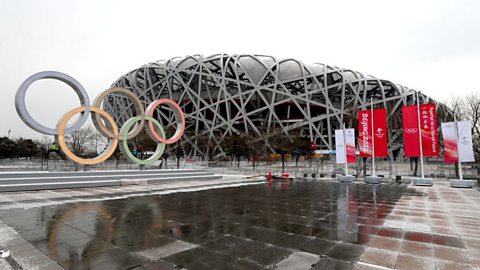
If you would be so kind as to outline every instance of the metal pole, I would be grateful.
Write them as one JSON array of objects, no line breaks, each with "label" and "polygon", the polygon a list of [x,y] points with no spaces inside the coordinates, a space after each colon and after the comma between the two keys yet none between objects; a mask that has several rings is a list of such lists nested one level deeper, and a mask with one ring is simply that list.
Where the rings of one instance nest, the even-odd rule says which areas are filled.
[{"label": "metal pole", "polygon": [[420,120],[420,111],[419,96],[418,92],[416,92],[417,104],[417,115],[418,123],[419,141],[420,154],[421,170],[421,177],[423,180],[424,176],[424,172],[423,155],[423,150],[422,143],[423,145],[422,138],[422,132]]},{"label": "metal pole", "polygon": [[96,129],[95,134],[95,151],[96,149],[95,153],[98,154],[98,132]]},{"label": "metal pole", "polygon": [[375,148],[374,129],[374,123],[373,106],[373,99],[371,96],[371,127],[372,145],[372,176],[375,176],[375,156],[374,152]]},{"label": "metal pole", "polygon": [[345,174],[347,177],[348,173],[348,160],[347,151],[346,138],[345,127],[345,123],[343,123],[343,140],[344,144],[345,160]]},{"label": "metal pole", "polygon": [[460,180],[463,180],[463,175],[461,163],[460,158],[459,146],[458,125],[455,113],[454,116],[454,122],[455,132],[457,147],[457,154],[458,162],[459,172],[459,176]]}]

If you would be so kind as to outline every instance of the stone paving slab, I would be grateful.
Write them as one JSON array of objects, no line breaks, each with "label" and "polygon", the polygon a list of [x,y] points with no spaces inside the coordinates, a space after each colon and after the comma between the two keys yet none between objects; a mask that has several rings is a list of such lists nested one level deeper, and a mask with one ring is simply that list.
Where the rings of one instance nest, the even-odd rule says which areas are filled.
[{"label": "stone paving slab", "polygon": [[54,261],[44,254],[33,245],[28,242],[13,229],[5,224],[0,223],[0,246],[2,249],[10,251],[10,256],[13,257],[15,268],[10,264],[7,259],[0,260],[0,266],[5,265],[9,266],[0,269],[12,269],[20,267],[24,269],[53,270],[64,269]]},{"label": "stone paving slab", "polygon": [[88,200],[94,198],[98,200],[109,199],[115,199],[116,197],[135,196],[142,196],[168,190],[173,192],[188,188],[206,188],[225,187],[229,185],[244,184],[257,184],[265,181],[262,180],[250,179],[246,179],[242,176],[223,175],[223,179],[193,181],[195,180],[185,181],[166,181],[160,184],[138,185],[107,187],[86,188],[66,189],[59,189],[52,191],[47,191],[9,192],[0,192],[0,209],[34,207],[38,206],[38,204],[57,204],[66,203],[71,200],[76,201],[84,199]]},{"label": "stone paving slab", "polygon": [[[43,255],[42,260],[63,269],[75,264],[74,256],[87,256],[90,261],[78,261],[78,267],[88,267],[92,269],[139,269],[151,267],[161,269],[263,269],[267,268],[288,269],[479,269],[480,263],[480,197],[479,189],[458,189],[437,183],[432,187],[424,187],[401,183],[387,182],[379,186],[372,186],[361,183],[342,184],[335,180],[278,182],[272,184],[248,182],[239,177],[228,177],[222,181],[178,183],[165,183],[152,190],[151,186],[139,186],[97,189],[57,190],[53,193],[39,193],[4,194],[23,201],[0,203],[0,219],[6,231],[15,233],[18,240],[3,242],[13,251],[12,258],[26,265],[38,261],[28,253],[32,247]],[[52,247],[60,251],[56,257],[52,255]]]}]

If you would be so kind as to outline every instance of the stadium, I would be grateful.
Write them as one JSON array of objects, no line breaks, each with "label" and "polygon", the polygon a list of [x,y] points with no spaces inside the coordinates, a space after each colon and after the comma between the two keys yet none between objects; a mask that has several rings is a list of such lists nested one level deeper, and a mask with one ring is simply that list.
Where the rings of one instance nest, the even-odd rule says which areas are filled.
[{"label": "stadium", "polygon": [[[334,130],[342,127],[343,122],[348,127],[357,127],[357,111],[370,108],[371,98],[375,108],[387,108],[388,118],[389,157],[403,157],[403,143],[401,113],[401,106],[416,104],[416,91],[384,79],[380,79],[351,70],[322,64],[306,64],[294,59],[278,59],[272,56],[262,55],[239,55],[217,54],[206,57],[197,55],[162,60],[147,64],[129,72],[114,82],[112,86],[129,89],[137,95],[145,105],[158,98],[169,98],[178,102],[186,115],[186,131],[182,140],[182,146],[190,156],[205,156],[205,147],[199,147],[207,141],[211,153],[218,157],[226,154],[221,143],[231,135],[249,135],[264,143],[273,153],[274,147],[271,143],[271,139],[274,134],[299,135],[316,144],[318,150],[333,150],[335,146]],[[119,125],[135,114],[134,106],[123,96],[111,95],[104,105],[106,110],[114,116]],[[448,107],[420,93],[419,98],[421,103],[436,103],[437,109],[438,121],[451,119],[452,115]],[[170,121],[173,114],[161,113],[168,131],[175,121]]]}]

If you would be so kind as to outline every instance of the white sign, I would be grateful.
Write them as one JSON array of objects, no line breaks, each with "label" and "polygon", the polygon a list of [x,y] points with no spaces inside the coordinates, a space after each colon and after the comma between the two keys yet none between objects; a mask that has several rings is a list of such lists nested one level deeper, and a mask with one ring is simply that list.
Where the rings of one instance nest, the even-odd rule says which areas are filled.
[{"label": "white sign", "polygon": [[345,163],[346,161],[345,141],[343,131],[342,129],[338,129],[340,130],[335,130],[335,135],[336,155],[336,162],[339,163]]},{"label": "white sign", "polygon": [[473,148],[471,128],[471,123],[468,121],[457,121],[458,134],[456,134],[455,129],[455,122],[447,122],[441,124],[443,136],[444,144],[444,154],[445,162],[458,162],[458,155],[461,162],[471,162],[475,161],[474,157]]},{"label": "white sign", "polygon": [[[355,131],[352,127],[351,129],[345,129],[345,138],[344,135],[343,130],[335,130],[336,156],[336,163],[344,163],[348,161],[348,163],[354,163],[356,158],[355,140]],[[347,159],[346,155],[348,155],[348,159]]]},{"label": "white sign", "polygon": [[460,162],[475,162],[473,150],[472,135],[471,131],[472,127],[470,121],[459,121],[457,122],[458,130],[458,149],[460,160]]}]

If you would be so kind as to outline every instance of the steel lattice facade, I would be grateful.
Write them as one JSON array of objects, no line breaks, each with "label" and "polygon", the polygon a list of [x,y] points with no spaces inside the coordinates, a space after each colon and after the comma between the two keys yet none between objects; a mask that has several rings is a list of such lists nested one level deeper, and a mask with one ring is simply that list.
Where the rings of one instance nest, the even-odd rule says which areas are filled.
[{"label": "steel lattice facade", "polygon": [[[269,144],[269,139],[273,134],[273,130],[287,134],[295,133],[307,137],[318,145],[319,149],[333,149],[335,145],[334,140],[334,130],[340,128],[343,122],[348,127],[357,127],[357,110],[370,108],[371,97],[375,107],[385,107],[388,113],[389,141],[389,156],[403,156],[401,106],[416,104],[416,92],[409,88],[351,70],[320,64],[306,64],[294,59],[279,60],[272,56],[258,55],[236,55],[218,54],[206,57],[197,55],[158,61],[145,65],[126,74],[117,80],[113,85],[130,89],[146,104],[160,98],[169,98],[179,102],[186,115],[187,132],[183,135],[184,146],[188,145],[190,155],[197,156],[206,154],[199,144],[200,138],[209,140],[216,155],[223,155],[222,142],[227,136],[234,134],[246,134],[254,136],[273,149]],[[116,119],[120,124],[135,114],[133,106],[122,96],[111,96],[104,106]],[[450,118],[451,114],[447,107],[436,102],[427,96],[420,94],[420,102],[433,102],[437,104],[437,112],[439,119]]]}]

